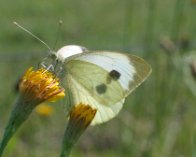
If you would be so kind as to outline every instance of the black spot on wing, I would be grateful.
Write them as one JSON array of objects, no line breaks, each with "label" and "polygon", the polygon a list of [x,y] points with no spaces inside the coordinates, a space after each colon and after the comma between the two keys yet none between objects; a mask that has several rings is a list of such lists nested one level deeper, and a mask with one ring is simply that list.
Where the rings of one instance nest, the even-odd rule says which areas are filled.
[{"label": "black spot on wing", "polygon": [[113,70],[109,72],[109,76],[114,80],[118,80],[119,79],[121,75],[118,71],[114,70]]},{"label": "black spot on wing", "polygon": [[106,91],[107,90],[107,86],[105,84],[101,84],[96,86],[96,90],[98,94],[104,94]]}]

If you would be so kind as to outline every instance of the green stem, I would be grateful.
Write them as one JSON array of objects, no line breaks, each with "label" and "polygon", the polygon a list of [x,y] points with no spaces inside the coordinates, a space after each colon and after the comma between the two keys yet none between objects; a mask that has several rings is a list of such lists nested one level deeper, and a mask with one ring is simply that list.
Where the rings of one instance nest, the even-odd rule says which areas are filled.
[{"label": "green stem", "polygon": [[62,146],[62,151],[60,157],[67,157],[69,156],[72,149],[74,145],[77,141],[81,134],[81,131],[76,128],[75,130],[74,128],[71,124],[70,121],[67,126],[66,131],[65,130]]},{"label": "green stem", "polygon": [[64,139],[63,143],[63,147],[60,157],[68,157],[69,156],[74,144],[74,143],[69,141],[65,139]]},{"label": "green stem", "polygon": [[67,157],[69,156],[72,149],[75,144],[78,140],[79,138],[85,130],[86,128],[87,127],[83,127],[78,123],[79,124],[72,122],[69,121],[68,126],[67,124],[66,132],[65,130],[62,146],[62,151],[60,157]]},{"label": "green stem", "polygon": [[185,0],[176,0],[176,4],[175,5],[173,19],[172,18],[173,23],[171,31],[171,35],[173,40],[176,41],[179,36],[178,36],[180,32],[180,30],[182,26],[183,17],[185,4]]},{"label": "green stem", "polygon": [[134,10],[134,4],[133,0],[126,0],[124,6],[125,4],[124,15],[123,27],[122,42],[123,50],[126,51],[127,51],[129,43],[130,43],[129,38],[131,30],[132,31],[131,29],[132,25],[131,25],[133,20]]},{"label": "green stem", "polygon": [[147,52],[151,52],[153,49],[153,45],[152,45],[154,38],[154,27],[155,23],[156,9],[155,11],[156,7],[156,0],[149,0],[148,13],[146,28],[146,33],[144,39],[145,41],[144,46],[144,50]]},{"label": "green stem", "polygon": [[6,146],[8,142],[11,138],[15,131],[13,128],[15,127],[12,125],[8,125],[5,130],[5,132],[2,140],[0,144],[0,157],[1,157]]},{"label": "green stem", "polygon": [[0,157],[2,157],[3,153],[4,150],[9,141],[20,126],[29,116],[32,111],[33,105],[28,102],[24,101],[20,96],[16,103],[14,109],[13,109],[8,123],[5,129],[4,133],[3,138],[0,144]]}]

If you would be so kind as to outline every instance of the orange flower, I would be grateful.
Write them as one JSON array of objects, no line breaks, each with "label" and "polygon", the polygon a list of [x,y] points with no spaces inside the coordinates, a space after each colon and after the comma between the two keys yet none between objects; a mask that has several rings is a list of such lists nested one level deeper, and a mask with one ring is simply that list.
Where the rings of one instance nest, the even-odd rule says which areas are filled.
[{"label": "orange flower", "polygon": [[47,117],[52,115],[54,111],[54,108],[45,103],[41,103],[43,104],[38,105],[35,110],[37,114],[41,115],[39,116],[43,116]]},{"label": "orange flower", "polygon": [[81,102],[78,106],[77,104],[70,113],[70,122],[71,124],[76,126],[78,125],[82,127],[82,128],[86,128],[89,124],[90,126],[91,121],[92,121],[95,115],[97,110],[92,108],[90,107],[92,106],[82,104]]},{"label": "orange flower", "polygon": [[64,89],[59,86],[59,79],[54,75],[50,72],[43,68],[36,70],[38,71],[33,71],[33,69],[31,66],[26,72],[22,78],[20,83],[19,85],[19,89],[20,95],[16,102],[16,103],[11,113],[10,118],[7,125],[4,133],[3,138],[0,144],[0,156],[2,156],[4,150],[7,144],[11,138],[24,121],[26,121],[34,108],[41,103],[45,101],[54,101],[65,96]]},{"label": "orange flower", "polygon": [[84,131],[85,131],[92,121],[96,114],[97,110],[92,108],[91,106],[80,103],[74,107],[70,113],[69,121],[64,135],[63,144],[61,155],[61,157],[67,157],[70,153],[72,148]]},{"label": "orange flower", "polygon": [[59,86],[59,79],[55,77],[52,73],[43,68],[40,69],[36,71],[33,71],[33,67],[30,67],[25,73],[19,86],[19,90],[22,95],[23,95],[25,99],[35,102],[40,103],[46,101],[54,102],[54,101],[65,96],[64,89]]}]

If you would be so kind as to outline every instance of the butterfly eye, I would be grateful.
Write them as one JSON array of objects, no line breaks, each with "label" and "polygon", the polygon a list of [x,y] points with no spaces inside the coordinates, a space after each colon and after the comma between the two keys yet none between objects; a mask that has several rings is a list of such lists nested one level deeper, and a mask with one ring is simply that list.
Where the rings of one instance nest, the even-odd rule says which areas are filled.
[{"label": "butterfly eye", "polygon": [[54,59],[53,55],[50,55],[46,57],[39,63],[39,66],[40,68],[44,68],[49,70],[49,69],[53,70],[54,68],[53,64],[54,66]]},{"label": "butterfly eye", "polygon": [[43,68],[48,70],[49,71],[53,73],[55,73],[55,75],[61,78],[62,76],[63,78],[63,69],[62,62],[58,60],[58,59],[55,54],[51,54],[49,55],[42,60],[39,64],[39,68]]}]

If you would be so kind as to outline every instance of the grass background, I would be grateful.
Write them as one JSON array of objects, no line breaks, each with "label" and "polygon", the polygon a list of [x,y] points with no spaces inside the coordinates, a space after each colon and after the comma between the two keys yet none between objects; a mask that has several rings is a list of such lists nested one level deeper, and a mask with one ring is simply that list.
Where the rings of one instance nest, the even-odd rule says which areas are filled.
[{"label": "grass background", "polygon": [[[57,0],[59,1],[44,0],[40,1],[36,0],[23,1],[25,0],[5,1],[0,2],[0,118],[0,140],[12,107],[12,105],[16,96],[15,85],[18,79],[21,75],[29,66],[38,64],[47,53],[47,49],[40,43],[13,25],[13,21],[17,21],[46,42],[55,50],[65,45],[73,44],[82,45],[93,50],[108,50],[117,51],[134,54],[142,57],[152,65],[153,73],[146,82],[128,97],[123,109],[118,116],[109,122],[101,125],[89,128],[80,139],[70,156],[75,157],[117,157],[121,156],[126,157],[196,157],[196,94],[194,89],[196,89],[196,82],[191,75],[188,63],[186,59],[188,55],[192,59],[196,52],[196,22],[195,18],[196,12],[196,0],[121,0],[82,0],[78,1],[68,0]],[[50,105],[54,107],[54,114],[49,117],[43,117],[35,112],[31,115],[30,119],[24,124],[7,146],[4,157],[40,157],[47,156],[52,157],[59,156],[62,138],[66,124],[65,109],[62,102]],[[59,20],[63,20],[63,24],[60,29],[59,38],[55,46],[55,41],[57,37],[58,23]]]}]

